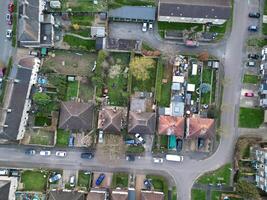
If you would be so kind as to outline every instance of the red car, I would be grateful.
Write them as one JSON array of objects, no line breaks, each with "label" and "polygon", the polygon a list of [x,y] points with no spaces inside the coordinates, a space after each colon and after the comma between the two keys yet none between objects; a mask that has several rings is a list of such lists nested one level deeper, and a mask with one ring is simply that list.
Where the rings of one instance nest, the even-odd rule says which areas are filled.
[{"label": "red car", "polygon": [[246,92],[245,95],[245,97],[254,97],[254,93],[250,92]]},{"label": "red car", "polygon": [[14,6],[13,2],[10,2],[8,5],[8,10],[10,13],[14,12]]}]

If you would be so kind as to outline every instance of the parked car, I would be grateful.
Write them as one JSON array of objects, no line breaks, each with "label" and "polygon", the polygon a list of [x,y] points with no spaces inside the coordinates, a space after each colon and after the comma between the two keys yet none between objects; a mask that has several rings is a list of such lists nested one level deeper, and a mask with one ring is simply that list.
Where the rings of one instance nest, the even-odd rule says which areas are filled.
[{"label": "parked car", "polygon": [[203,146],[204,148],[205,142],[206,141],[202,138],[198,138],[198,147],[200,150]]},{"label": "parked car", "polygon": [[135,140],[133,139],[127,139],[129,140],[125,140],[125,144],[131,145],[135,144]]},{"label": "parked car", "polygon": [[69,139],[68,144],[69,147],[73,147],[74,145],[74,141],[75,139],[73,135],[70,135]]},{"label": "parked car", "polygon": [[29,53],[29,55],[35,56],[39,56],[39,52],[38,51],[34,51],[30,50]]},{"label": "parked car", "polygon": [[135,135],[135,136],[139,143],[144,144],[145,142],[145,141],[142,136],[138,133],[136,134]]},{"label": "parked car", "polygon": [[251,59],[258,59],[260,56],[257,54],[248,54],[248,58]]},{"label": "parked car", "polygon": [[260,13],[258,12],[250,12],[248,16],[251,18],[259,18],[260,17]]},{"label": "parked car", "polygon": [[146,189],[150,190],[152,186],[152,184],[150,180],[149,179],[145,179],[144,182],[144,186],[145,184]]},{"label": "parked car", "polygon": [[33,149],[27,149],[25,152],[26,155],[35,155],[36,153],[37,152]]},{"label": "parked car", "polygon": [[249,61],[248,63],[247,61],[247,66],[250,67],[255,67],[256,63],[253,61]]},{"label": "parked car", "polygon": [[98,143],[103,143],[104,139],[103,137],[105,137],[103,135],[103,133],[104,135],[103,130],[99,130],[99,132]]},{"label": "parked car", "polygon": [[14,3],[12,2],[11,1],[8,5],[8,10],[10,13],[14,12]]},{"label": "parked car", "polygon": [[176,148],[177,152],[180,152],[182,150],[183,142],[181,139],[177,139],[176,142]]},{"label": "parked car", "polygon": [[95,184],[97,185],[95,186],[99,186],[101,184],[105,177],[105,174],[101,173],[97,179]]},{"label": "parked car", "polygon": [[61,157],[66,157],[66,152],[64,151],[57,151],[56,154],[56,156]]},{"label": "parked car", "polygon": [[6,38],[11,39],[12,37],[12,30],[10,29],[9,28],[6,32]]},{"label": "parked car", "polygon": [[12,25],[12,15],[13,14],[9,13],[7,14],[6,15],[6,20],[8,25]]},{"label": "parked car", "polygon": [[43,156],[50,156],[51,155],[51,151],[40,151],[40,155]]},{"label": "parked car", "polygon": [[254,97],[254,93],[252,92],[247,92],[243,95],[246,97]]},{"label": "parked car", "polygon": [[164,159],[163,161],[163,158],[153,158],[153,162],[156,163],[163,163]]},{"label": "parked car", "polygon": [[255,25],[251,25],[248,27],[248,31],[257,32],[258,31],[258,27]]},{"label": "parked car", "polygon": [[149,30],[152,30],[153,28],[153,23],[151,21],[149,24]]},{"label": "parked car", "polygon": [[51,183],[57,181],[61,179],[61,174],[57,174],[55,175],[50,178],[49,179],[50,184]]},{"label": "parked car", "polygon": [[75,176],[71,176],[69,182],[71,187],[74,187],[75,185]]},{"label": "parked car", "polygon": [[129,161],[135,161],[135,156],[133,155],[126,155],[126,160]]},{"label": "parked car", "polygon": [[81,153],[81,158],[84,159],[91,159],[95,156],[91,153]]},{"label": "parked car", "polygon": [[147,31],[147,23],[145,21],[142,26],[142,31],[145,32]]}]

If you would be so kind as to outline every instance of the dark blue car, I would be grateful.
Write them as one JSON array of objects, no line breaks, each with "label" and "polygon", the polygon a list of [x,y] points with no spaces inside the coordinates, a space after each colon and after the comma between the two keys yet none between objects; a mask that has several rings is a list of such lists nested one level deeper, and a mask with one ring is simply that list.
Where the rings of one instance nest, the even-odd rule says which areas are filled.
[{"label": "dark blue car", "polygon": [[97,179],[96,182],[96,186],[99,186],[101,184],[105,177],[105,174],[101,173]]},{"label": "dark blue car", "polygon": [[129,140],[125,140],[125,144],[130,144],[128,145],[135,144],[135,140],[133,139],[127,139]]}]

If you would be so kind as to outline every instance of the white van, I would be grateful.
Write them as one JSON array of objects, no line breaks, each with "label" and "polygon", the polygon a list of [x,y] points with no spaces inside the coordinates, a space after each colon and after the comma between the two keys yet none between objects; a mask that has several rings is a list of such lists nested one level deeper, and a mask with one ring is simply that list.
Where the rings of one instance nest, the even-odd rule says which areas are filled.
[{"label": "white van", "polygon": [[183,160],[183,156],[175,155],[167,154],[166,156],[166,160],[171,161],[182,162]]}]

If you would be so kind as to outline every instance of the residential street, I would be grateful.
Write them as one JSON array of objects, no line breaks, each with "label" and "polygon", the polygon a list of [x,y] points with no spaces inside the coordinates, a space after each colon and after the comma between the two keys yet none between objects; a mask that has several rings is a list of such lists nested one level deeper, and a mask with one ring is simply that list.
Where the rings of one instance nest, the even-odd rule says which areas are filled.
[{"label": "residential street", "polygon": [[8,62],[8,60],[11,55],[12,51],[11,40],[8,40],[6,37],[6,30],[8,29],[12,29],[12,26],[7,25],[6,19],[6,15],[8,12],[8,7],[9,1],[0,1],[0,38],[1,49],[0,60],[3,61],[6,65]]},{"label": "residential street", "polygon": [[[52,150],[52,156],[46,157],[41,157],[40,155],[30,156],[24,154],[25,147],[21,146],[0,146],[0,167],[37,168],[46,168],[77,169],[82,169],[100,171],[123,171],[149,173],[156,173],[166,176],[170,182],[170,186],[177,185],[177,194],[179,200],[190,200],[191,193],[191,189],[196,178],[204,173],[215,169],[228,162],[231,162],[235,143],[238,136],[238,114],[241,86],[241,79],[243,71],[242,61],[244,53],[244,46],[247,35],[248,17],[247,17],[250,7],[258,0],[235,0],[233,22],[233,26],[232,31],[226,43],[224,40],[220,43],[200,48],[196,48],[192,51],[199,52],[207,49],[209,52],[221,57],[224,67],[225,78],[223,82],[224,90],[222,101],[221,116],[221,139],[220,144],[216,152],[209,159],[198,161],[185,157],[183,163],[170,162],[166,161],[162,164],[154,164],[150,154],[145,157],[136,160],[134,164],[123,159],[109,163],[105,162],[101,162],[96,158],[87,161],[80,158],[80,153],[86,150],[81,149],[67,149],[67,158],[59,158],[54,155],[56,150]],[[149,35],[145,35],[143,39],[154,44],[154,46],[163,51],[176,53],[190,49],[174,43],[167,44],[154,38]],[[3,50],[5,53],[0,55],[7,59],[11,51],[10,42],[5,40],[5,30],[1,29],[2,33],[0,37],[0,42],[6,45]],[[2,0],[0,6],[1,10],[1,22],[2,27],[6,26],[3,20],[7,11],[7,4],[9,3]],[[140,36],[128,34],[132,37],[138,38]]]}]

